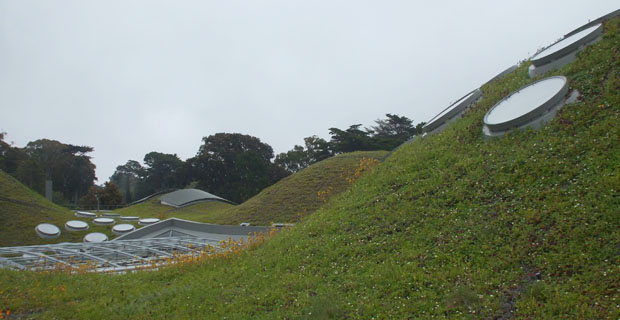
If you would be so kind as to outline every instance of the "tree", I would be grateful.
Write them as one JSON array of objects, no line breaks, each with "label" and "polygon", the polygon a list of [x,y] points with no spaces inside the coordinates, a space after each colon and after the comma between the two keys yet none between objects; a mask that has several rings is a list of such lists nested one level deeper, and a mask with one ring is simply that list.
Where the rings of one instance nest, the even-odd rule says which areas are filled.
[{"label": "tree", "polygon": [[6,136],[6,132],[0,132],[0,169],[11,175],[16,176],[16,172],[19,166],[19,162],[26,160],[26,154],[19,148],[13,147],[9,144],[4,141],[4,139]]},{"label": "tree", "polygon": [[198,187],[234,202],[240,203],[248,199],[266,187],[288,174],[270,161],[274,157],[272,147],[262,142],[257,137],[235,133],[218,133],[204,138],[196,157],[187,160],[188,166],[192,176],[197,182]]},{"label": "tree", "polygon": [[146,166],[146,173],[145,182],[148,187],[150,193],[170,188],[176,188],[183,187],[184,183],[178,174],[183,165],[183,161],[175,154],[168,154],[156,152],[150,152],[144,156],[144,162]]},{"label": "tree", "polygon": [[330,144],[325,140],[315,135],[308,137],[304,138],[305,147],[308,154],[309,160],[309,165],[323,160],[332,157],[334,153],[330,149]]},{"label": "tree", "polygon": [[295,145],[293,149],[285,153],[281,153],[276,156],[274,163],[279,166],[290,172],[296,172],[310,165],[310,160],[309,153],[301,146]]},{"label": "tree", "polygon": [[277,155],[274,163],[290,172],[296,172],[314,163],[328,158],[332,156],[329,146],[329,143],[323,139],[316,136],[312,136],[304,138],[305,148],[296,144],[293,149],[285,153],[281,153]]},{"label": "tree", "polygon": [[103,187],[98,186],[94,185],[90,187],[88,191],[80,200],[80,205],[87,208],[114,209],[123,204],[122,196],[118,187],[115,183],[106,182]]},{"label": "tree", "polygon": [[366,128],[367,132],[372,132],[372,138],[375,142],[374,145],[378,148],[384,150],[391,150],[403,143],[413,136],[420,133],[417,128],[413,126],[413,121],[405,116],[401,117],[396,114],[386,114],[387,119],[383,120],[379,119],[375,120],[376,126],[372,126],[370,130]]},{"label": "tree", "polygon": [[[95,166],[86,154],[93,151],[93,148],[86,146],[78,146],[62,143],[54,140],[40,139],[28,143],[24,149],[24,153],[29,161],[21,161],[18,167],[18,175],[20,180],[25,181],[29,180],[40,185],[30,187],[40,192],[43,192],[43,184],[46,179],[53,181],[55,190],[61,192],[65,199],[73,199],[74,203],[82,196],[87,193],[89,188],[97,179],[95,175]],[[39,178],[33,179],[32,178],[36,171],[40,171],[44,178],[41,183]]]},{"label": "tree", "polygon": [[130,203],[134,201],[142,198],[148,195],[148,189],[145,183],[146,173],[146,169],[138,162],[134,160],[128,160],[126,164],[117,166],[114,174],[110,177],[110,181],[118,185],[126,203]]},{"label": "tree", "polygon": [[371,137],[372,131],[364,131],[360,130],[361,124],[355,124],[357,125],[352,125],[346,130],[341,130],[337,128],[330,128],[329,132],[331,136],[330,145],[334,154],[344,153],[356,151],[360,151],[377,150],[377,149]]}]

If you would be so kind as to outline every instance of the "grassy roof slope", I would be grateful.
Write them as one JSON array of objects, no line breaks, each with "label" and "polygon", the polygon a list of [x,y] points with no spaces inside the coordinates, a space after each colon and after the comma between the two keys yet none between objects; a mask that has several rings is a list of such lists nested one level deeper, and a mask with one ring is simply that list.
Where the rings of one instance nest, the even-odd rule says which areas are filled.
[{"label": "grassy roof slope", "polygon": [[[255,196],[238,206],[232,206],[224,210],[215,212],[206,218],[207,222],[223,224],[237,224],[243,222],[249,222],[255,225],[269,225],[273,222],[298,222],[302,217],[315,211],[331,197],[347,189],[350,183],[346,179],[352,177],[363,159],[382,159],[389,153],[384,151],[371,151],[369,152],[354,152],[340,155],[324,160],[283,179],[277,183],[265,189]],[[195,214],[184,216],[201,222],[201,213],[195,210]],[[178,212],[183,214],[183,209]]]},{"label": "grassy roof slope", "polygon": [[439,135],[431,136],[402,147],[374,170],[357,181],[351,188],[289,230],[279,234],[264,245],[231,258],[216,259],[203,264],[166,268],[160,271],[115,276],[94,274],[90,275],[39,274],[0,270],[3,304],[15,314],[43,318],[220,318],[243,319],[370,318],[585,319],[616,319],[620,317],[620,142],[620,19],[606,23],[604,39],[581,53],[577,61],[554,73],[568,76],[571,87],[583,93],[583,100],[566,108],[548,125],[537,131],[514,132],[500,139],[483,140],[482,117],[501,98],[532,80],[527,77],[528,62],[502,80],[483,87],[484,98],[466,115]]},{"label": "grassy roof slope", "polygon": [[240,205],[235,206],[225,203],[214,201],[199,203],[180,208],[173,208],[159,203],[160,196],[126,208],[115,210],[124,215],[136,215],[142,217],[157,217],[163,219],[173,217],[195,221],[222,224],[238,224],[242,222],[249,222],[255,225],[268,225],[274,222],[297,222],[304,216],[313,212],[331,197],[345,190],[351,184],[347,179],[351,180],[363,159],[382,159],[389,153],[384,151],[370,151],[368,152],[354,152],[340,155],[324,160],[281,180]]},{"label": "grassy roof slope", "polygon": [[[0,171],[0,246],[11,246],[66,242],[80,242],[86,232],[71,233],[64,231],[64,224],[69,220],[82,220],[90,222],[89,220],[79,219],[75,218],[72,211],[50,202],[39,194],[25,186],[21,183],[3,171]],[[55,239],[41,239],[34,231],[36,226],[41,223],[51,223],[61,228],[61,236]]]}]

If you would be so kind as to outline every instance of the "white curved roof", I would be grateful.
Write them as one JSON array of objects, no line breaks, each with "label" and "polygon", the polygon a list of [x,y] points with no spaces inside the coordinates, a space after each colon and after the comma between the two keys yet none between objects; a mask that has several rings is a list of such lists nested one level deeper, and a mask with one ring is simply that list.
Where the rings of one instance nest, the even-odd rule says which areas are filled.
[{"label": "white curved roof", "polygon": [[164,195],[160,198],[162,204],[171,206],[176,207],[180,207],[188,205],[193,203],[205,201],[220,201],[230,203],[232,202],[204,191],[196,189],[182,189],[172,192],[168,193]]}]

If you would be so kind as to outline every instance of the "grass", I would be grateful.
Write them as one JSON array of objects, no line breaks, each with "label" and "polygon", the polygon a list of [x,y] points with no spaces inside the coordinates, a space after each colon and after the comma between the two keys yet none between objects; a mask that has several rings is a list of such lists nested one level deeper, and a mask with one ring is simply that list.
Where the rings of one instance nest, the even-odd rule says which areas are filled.
[{"label": "grass", "polygon": [[[0,170],[0,246],[10,246],[44,244],[64,242],[80,242],[88,232],[101,232],[107,234],[111,238],[115,237],[109,226],[95,226],[90,219],[86,219],[75,217],[72,211],[52,203],[37,193],[28,188],[12,177]],[[35,227],[41,223],[51,223],[61,228],[61,235],[55,239],[41,239],[35,232]],[[70,220],[81,220],[89,223],[90,227],[88,231],[80,232],[69,232],[64,229],[64,224]]]},{"label": "grass", "polygon": [[161,219],[173,217],[202,222],[222,224],[238,224],[242,222],[249,222],[255,225],[269,225],[274,222],[298,222],[303,217],[317,210],[325,201],[347,189],[351,183],[347,179],[354,177],[363,159],[382,159],[389,153],[384,151],[372,151],[368,152],[356,152],[343,154],[324,160],[294,174],[265,189],[258,194],[242,204],[235,206],[219,202],[204,202],[177,209],[159,204],[159,197],[125,208],[115,211],[124,215],[134,215],[142,217],[157,217]]},{"label": "grass", "polygon": [[510,318],[519,319],[616,319],[620,318],[620,95],[620,19],[605,23],[605,38],[580,54],[577,61],[551,74],[563,74],[584,97],[576,104],[565,107],[552,122],[538,131],[515,131],[500,139],[485,140],[481,133],[483,116],[498,100],[532,80],[527,77],[528,62],[506,77],[483,87],[484,98],[463,117],[440,134],[420,139],[400,149],[313,214],[302,218],[301,222],[262,245],[237,256],[167,268],[160,271],[120,275],[39,273],[0,270],[1,310],[11,310],[12,315],[45,319],[51,318],[306,319],[344,318],[355,319],[419,318],[468,319]]}]

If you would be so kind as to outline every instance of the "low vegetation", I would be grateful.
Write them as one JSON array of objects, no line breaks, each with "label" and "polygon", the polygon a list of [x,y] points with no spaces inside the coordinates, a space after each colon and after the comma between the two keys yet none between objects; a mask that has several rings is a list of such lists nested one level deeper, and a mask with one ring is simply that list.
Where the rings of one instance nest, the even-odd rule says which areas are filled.
[{"label": "low vegetation", "polygon": [[352,182],[365,170],[375,165],[389,153],[384,151],[370,151],[343,154],[324,160],[283,179],[277,183],[265,189],[258,194],[242,204],[235,206],[225,203],[212,201],[195,204],[181,208],[175,208],[159,204],[159,196],[142,203],[115,211],[124,215],[134,215],[142,217],[156,217],[162,219],[173,217],[202,222],[222,224],[238,224],[242,222],[249,222],[255,225],[269,225],[275,222],[295,223],[305,216],[313,212],[331,197],[338,194],[347,189]]},{"label": "low vegetation", "polygon": [[[79,218],[75,217],[73,212],[50,202],[39,194],[25,186],[14,178],[0,170],[0,246],[12,246],[42,244],[65,242],[80,242],[88,232],[104,232],[111,238],[115,237],[111,231],[111,227],[96,226],[88,219]],[[51,223],[61,228],[61,236],[55,239],[41,239],[35,232],[35,227],[42,223]],[[90,229],[86,232],[67,232],[64,228],[64,224],[70,220],[81,220],[89,223]]]},{"label": "low vegetation", "polygon": [[119,275],[40,273],[0,270],[1,309],[10,310],[11,315],[40,318],[163,318],[298,319],[319,318],[381,319],[434,318],[457,319],[619,319],[620,311],[620,97],[620,18],[606,23],[604,39],[580,53],[576,62],[550,74],[564,74],[583,97],[575,104],[566,106],[552,122],[538,131],[529,130],[513,132],[500,139],[485,140],[481,132],[483,115],[501,98],[533,80],[527,77],[528,61],[502,80],[483,86],[483,99],[461,119],[442,133],[405,145],[313,214],[302,218],[299,224],[278,234],[261,246],[227,257],[198,264],[185,264],[158,271]]}]

